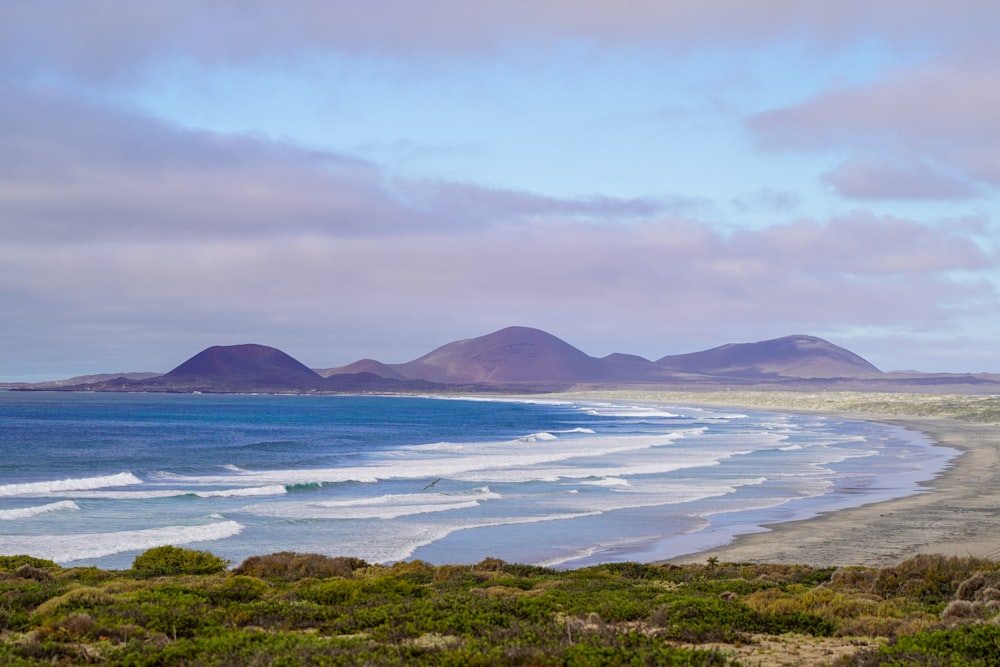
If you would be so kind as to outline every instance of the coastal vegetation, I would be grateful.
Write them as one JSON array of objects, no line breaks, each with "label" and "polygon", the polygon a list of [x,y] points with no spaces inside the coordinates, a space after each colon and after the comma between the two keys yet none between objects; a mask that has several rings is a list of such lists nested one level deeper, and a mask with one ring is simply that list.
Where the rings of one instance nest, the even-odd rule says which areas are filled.
[{"label": "coastal vegetation", "polygon": [[431,565],[420,560],[380,566],[355,558],[286,552],[252,557],[233,568],[208,552],[161,546],[137,556],[130,570],[108,571],[92,567],[64,567],[30,556],[0,556],[0,665],[360,665],[735,665],[828,664],[862,667],[889,665],[995,665],[1000,650],[1000,563],[985,559],[921,555],[889,568],[843,568],[709,562],[684,566],[618,563],[564,571],[487,559],[473,565]]},{"label": "coastal vegetation", "polygon": [[707,391],[689,392],[623,389],[567,392],[560,396],[582,399],[605,400],[627,400],[663,404],[734,406],[767,410],[818,411],[901,417],[938,417],[978,423],[1000,424],[1000,395],[990,395],[845,391]]}]

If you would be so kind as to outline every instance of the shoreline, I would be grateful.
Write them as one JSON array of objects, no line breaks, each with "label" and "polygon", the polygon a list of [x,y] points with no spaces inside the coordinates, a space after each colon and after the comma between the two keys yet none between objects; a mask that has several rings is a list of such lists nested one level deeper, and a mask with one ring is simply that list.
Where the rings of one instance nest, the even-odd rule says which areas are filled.
[{"label": "shoreline", "polygon": [[[725,545],[656,562],[676,564],[704,562],[710,558],[725,562],[805,564],[815,566],[890,566],[920,554],[1000,559],[1000,425],[973,421],[946,413],[932,415],[862,410],[826,395],[818,406],[780,396],[704,396],[666,392],[586,392],[586,397],[599,400],[639,400],[660,405],[678,404],[797,413],[821,414],[839,418],[882,423],[922,433],[937,444],[960,451],[947,468],[931,480],[920,484],[925,492],[856,507],[821,513],[811,518],[764,525],[764,531],[740,535]],[[583,399],[584,393],[563,394]],[[851,403],[858,401],[857,395],[849,395]],[[925,413],[925,404],[916,405]]]},{"label": "shoreline", "polygon": [[793,563],[821,566],[890,566],[919,554],[941,554],[946,556],[1000,558],[1000,495],[992,495],[1000,486],[1000,428],[939,417],[881,418],[871,415],[827,413],[838,417],[880,422],[921,432],[938,444],[962,451],[940,475],[922,485],[925,492],[885,501],[820,514],[812,518],[763,526],[766,532],[741,535],[727,545],[666,560],[671,563],[702,562],[713,557],[726,562]]}]

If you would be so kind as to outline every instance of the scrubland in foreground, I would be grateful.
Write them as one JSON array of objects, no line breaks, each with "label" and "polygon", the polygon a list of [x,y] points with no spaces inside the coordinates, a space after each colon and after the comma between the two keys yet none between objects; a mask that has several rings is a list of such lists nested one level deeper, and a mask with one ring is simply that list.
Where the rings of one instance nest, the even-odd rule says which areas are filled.
[{"label": "scrubland in foreground", "polygon": [[923,555],[888,568],[841,568],[708,562],[681,566],[618,563],[564,572],[488,559],[474,565],[432,565],[419,561],[374,566],[357,559],[287,552],[250,558],[234,569],[208,552],[160,546],[137,557],[131,570],[106,571],[95,568],[64,568],[30,556],[0,556],[0,663],[7,665],[95,664],[100,665],[800,665],[993,665],[1000,651],[1000,562],[978,559]]}]

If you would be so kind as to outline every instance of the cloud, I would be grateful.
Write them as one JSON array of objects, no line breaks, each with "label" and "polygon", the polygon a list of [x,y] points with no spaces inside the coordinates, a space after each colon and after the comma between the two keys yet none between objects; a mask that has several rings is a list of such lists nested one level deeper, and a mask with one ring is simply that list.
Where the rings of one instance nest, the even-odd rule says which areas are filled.
[{"label": "cloud", "polygon": [[389,234],[418,235],[444,229],[466,230],[482,225],[524,223],[547,217],[570,216],[595,219],[647,217],[669,207],[683,206],[685,202],[603,197],[557,198],[522,192],[486,188],[472,184],[408,180],[395,177],[374,164],[331,153],[300,148],[252,136],[224,135],[183,129],[125,113],[97,108],[61,95],[0,86],[0,124],[8,130],[0,135],[0,228],[8,241],[60,238],[85,242],[287,236],[291,235],[378,236]]},{"label": "cloud", "polygon": [[[982,308],[997,309],[997,294],[986,284],[953,279],[952,271],[975,273],[991,263],[990,255],[947,229],[860,214],[831,222],[807,221],[726,235],[699,221],[663,218],[627,225],[548,221],[534,225],[483,227],[473,234],[446,230],[420,236],[340,237],[331,235],[81,244],[56,239],[44,246],[7,244],[0,252],[3,311],[16,315],[4,328],[2,349],[18,353],[65,346],[71,332],[90,348],[112,333],[129,332],[128,341],[151,340],[142,359],[160,359],[161,370],[212,343],[256,341],[297,350],[309,364],[334,365],[372,354],[389,361],[405,361],[453,338],[484,333],[514,323],[544,327],[597,354],[593,340],[614,341],[622,350],[662,356],[681,340],[721,342],[796,332],[813,332],[853,326],[942,329]],[[129,369],[135,365],[107,361],[103,368]],[[348,336],[359,340],[352,348],[342,343]]]},{"label": "cloud", "polygon": [[994,120],[1000,115],[1000,83],[995,76],[1000,54],[991,54],[983,61],[958,57],[909,68],[870,84],[825,92],[796,105],[760,113],[748,119],[748,129],[759,148],[806,151],[848,150],[870,155],[841,164],[824,178],[843,194],[850,197],[933,198],[953,199],[970,196],[980,186],[1000,186],[1000,130]]},{"label": "cloud", "polygon": [[158,59],[180,56],[221,65],[334,51],[402,57],[492,53],[500,49],[518,51],[568,41],[620,46],[682,49],[709,44],[728,46],[760,44],[791,37],[818,50],[872,36],[902,44],[989,42],[1000,15],[995,3],[977,0],[957,0],[949,4],[890,1],[875,4],[853,0],[833,3],[774,0],[749,4],[714,0],[699,2],[663,2],[659,0],[634,0],[626,8],[604,2],[557,0],[485,0],[472,4],[455,0],[426,0],[419,3],[373,0],[362,5],[346,0],[299,0],[295,2],[218,0],[209,4],[188,0],[152,4],[107,0],[81,0],[68,4],[50,0],[6,3],[0,9],[0,66],[11,72],[60,72],[94,81],[126,80],[140,76],[144,66]]},{"label": "cloud", "polygon": [[995,31],[1000,5],[984,2],[933,3],[671,2],[644,0],[623,6],[587,1],[427,2],[203,2],[139,3],[87,0],[70,3],[0,2],[0,264],[0,369],[109,370],[166,369],[209,344],[255,341],[279,346],[314,365],[335,365],[375,353],[387,361],[405,361],[449,340],[517,323],[545,328],[596,354],[611,340],[622,350],[654,357],[707,343],[865,327],[890,333],[918,330],[943,337],[962,325],[987,323],[1000,304],[989,276],[996,268],[996,241],[979,228],[859,211],[788,220],[803,202],[786,190],[763,188],[730,201],[739,210],[767,212],[779,223],[725,232],[700,198],[558,197],[464,182],[402,178],[375,163],[253,135],[224,135],[182,128],[85,101],[121,99],[109,87],[138,85],[175,59],[227,68],[265,63],[285,67],[330,52],[362,55],[420,68],[444,58],[502,55],[535,67],[539,51],[572,42],[586,49],[699,50],[744,57],[744,48],[790,43],[815,57],[864,40],[910,46],[924,59],[863,84],[844,85],[751,117],[746,126],[758,148],[835,155],[824,180],[841,196],[854,199],[984,197],[1000,180]]},{"label": "cloud", "polygon": [[743,194],[733,199],[732,203],[740,212],[749,212],[758,211],[786,213],[795,209],[801,204],[800,197],[793,192],[787,190],[765,187],[752,192]]},{"label": "cloud", "polygon": [[[666,343],[684,337],[732,341],[736,331],[807,332],[852,325],[938,328],[998,303],[993,288],[972,278],[995,267],[996,248],[972,242],[967,225],[936,226],[862,211],[826,220],[810,219],[728,233],[690,215],[684,203],[605,198],[565,199],[459,183],[397,180],[372,164],[253,137],[194,132],[51,95],[4,88],[0,120],[10,131],[0,134],[0,232],[0,308],[6,315],[0,350],[43,367],[53,350],[87,346],[87,362],[118,371],[151,366],[117,361],[124,347],[163,370],[210,343],[257,341],[291,348],[315,364],[337,365],[353,359],[327,356],[339,337],[353,337],[358,357],[378,353],[366,345],[392,334],[398,362],[452,338],[456,326],[471,336],[517,322],[577,335],[581,346],[590,338],[621,341],[624,350],[662,356]],[[16,360],[3,358],[0,367],[13,368]]]},{"label": "cloud", "polygon": [[974,198],[979,192],[971,183],[950,176],[921,161],[908,163],[881,158],[855,158],[844,162],[831,171],[823,175],[823,179],[841,196],[854,199],[905,199],[956,200]]}]

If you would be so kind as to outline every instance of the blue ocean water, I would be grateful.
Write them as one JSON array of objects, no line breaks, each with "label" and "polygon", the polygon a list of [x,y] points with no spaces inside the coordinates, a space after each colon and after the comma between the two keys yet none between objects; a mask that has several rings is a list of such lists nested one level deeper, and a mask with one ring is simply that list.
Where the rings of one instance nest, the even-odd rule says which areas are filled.
[{"label": "blue ocean water", "polygon": [[490,400],[371,396],[215,395],[0,392],[0,554],[30,554],[66,564],[126,569],[138,553],[163,543],[208,550],[235,563],[249,556],[287,550],[359,557],[374,563],[419,558],[435,563],[474,563],[486,557],[573,568],[599,562],[669,558],[727,543],[734,535],[762,530],[762,525],[916,493],[958,453],[898,427],[819,416],[667,406],[536,400]]}]

